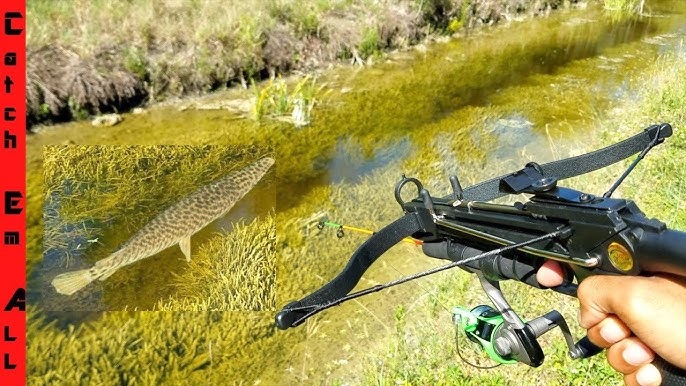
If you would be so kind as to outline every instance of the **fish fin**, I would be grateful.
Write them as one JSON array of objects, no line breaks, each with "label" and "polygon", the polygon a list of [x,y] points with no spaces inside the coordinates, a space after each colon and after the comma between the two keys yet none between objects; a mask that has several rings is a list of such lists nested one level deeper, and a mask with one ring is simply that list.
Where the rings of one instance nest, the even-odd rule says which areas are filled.
[{"label": "fish fin", "polygon": [[191,261],[191,237],[189,236],[180,241],[179,244],[181,250],[185,256],[188,263],[189,262]]},{"label": "fish fin", "polygon": [[74,271],[58,275],[53,279],[51,283],[58,293],[65,295],[71,295],[83,288],[95,279],[95,277],[88,268],[84,270]]}]

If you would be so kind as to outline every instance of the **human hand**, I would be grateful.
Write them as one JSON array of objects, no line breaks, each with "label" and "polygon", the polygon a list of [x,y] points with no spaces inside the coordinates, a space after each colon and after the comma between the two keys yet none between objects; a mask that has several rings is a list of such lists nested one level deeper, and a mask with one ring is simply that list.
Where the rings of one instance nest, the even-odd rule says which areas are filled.
[{"label": "human hand", "polygon": [[[613,368],[624,374],[624,380],[627,385],[658,385],[661,381],[660,373],[651,363],[656,353],[669,362],[681,368],[686,368],[686,279],[667,275],[657,275],[649,277],[598,275],[585,278],[580,285],[577,294],[580,303],[579,324],[588,330],[588,338],[596,345],[608,349],[607,354],[608,361]],[[550,287],[563,283],[563,268],[556,262],[548,261],[537,271],[537,279],[540,284]]]}]

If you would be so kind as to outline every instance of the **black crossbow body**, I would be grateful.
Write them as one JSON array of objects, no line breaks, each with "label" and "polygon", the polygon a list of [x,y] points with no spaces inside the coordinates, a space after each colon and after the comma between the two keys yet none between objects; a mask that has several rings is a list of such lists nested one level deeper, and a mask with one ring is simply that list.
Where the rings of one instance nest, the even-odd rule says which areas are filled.
[{"label": "black crossbow body", "polygon": [[[537,338],[555,327],[561,327],[572,359],[587,358],[602,351],[585,337],[575,344],[563,316],[555,310],[525,323],[510,306],[500,290],[499,281],[510,279],[520,281],[537,288],[546,289],[536,281],[536,272],[547,258],[564,263],[566,282],[550,289],[567,295],[576,296],[577,284],[590,275],[606,274],[623,275],[647,275],[651,273],[667,273],[686,277],[686,233],[668,229],[659,220],[646,218],[634,202],[610,197],[612,193],[651,148],[661,143],[673,133],[669,123],[649,127],[639,134],[608,147],[586,154],[541,165],[529,163],[521,170],[480,183],[463,190],[456,176],[450,176],[452,194],[443,198],[432,197],[417,179],[403,176],[395,189],[395,197],[405,213],[402,217],[375,233],[356,250],[343,270],[331,281],[303,299],[289,303],[276,316],[276,325],[281,329],[296,327],[315,314],[345,301],[457,266],[476,275],[494,307],[482,306],[469,310],[456,307],[453,311],[454,319],[472,341],[479,343],[490,357],[500,363],[525,363],[535,368],[543,363],[544,355]],[[408,236],[420,240],[425,254],[451,263],[380,285],[351,293],[369,266],[387,250]],[[636,154],[637,158],[605,194],[601,197],[557,185],[559,180],[587,173],[610,165]],[[686,384],[686,372],[657,356],[653,363],[661,370],[664,385]],[[487,202],[502,196],[521,193],[531,194],[528,202],[504,205]],[[400,192],[409,183],[417,188],[417,198],[404,202]]]}]

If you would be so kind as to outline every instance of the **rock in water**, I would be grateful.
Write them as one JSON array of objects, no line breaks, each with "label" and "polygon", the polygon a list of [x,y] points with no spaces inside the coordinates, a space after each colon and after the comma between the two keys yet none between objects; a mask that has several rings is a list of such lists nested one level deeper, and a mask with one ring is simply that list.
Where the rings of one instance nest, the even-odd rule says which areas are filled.
[{"label": "rock in water", "polygon": [[91,123],[94,126],[113,126],[119,123],[123,120],[121,115],[112,113],[114,114],[107,114],[95,117]]}]

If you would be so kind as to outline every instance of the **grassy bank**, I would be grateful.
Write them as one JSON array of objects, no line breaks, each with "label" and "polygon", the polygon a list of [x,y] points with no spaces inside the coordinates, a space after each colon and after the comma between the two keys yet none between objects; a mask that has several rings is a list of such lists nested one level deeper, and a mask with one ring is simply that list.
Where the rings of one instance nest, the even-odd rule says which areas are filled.
[{"label": "grassy bank", "polygon": [[517,0],[404,0],[397,2],[370,0],[342,0],[308,1],[284,0],[223,2],[207,0],[189,2],[172,0],[151,2],[144,0],[121,2],[68,0],[64,1],[33,0],[27,3],[27,108],[29,125],[41,122],[80,119],[102,112],[125,110],[145,102],[156,101],[175,96],[204,93],[221,88],[248,84],[250,80],[298,70],[310,70],[341,61],[363,64],[381,52],[414,44],[432,34],[449,34],[464,28],[493,24],[517,16],[547,14],[550,10],[565,6],[578,0],[548,0],[525,2]]}]

